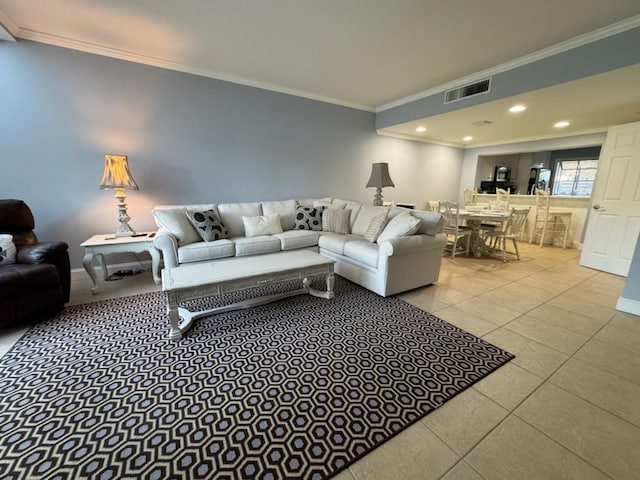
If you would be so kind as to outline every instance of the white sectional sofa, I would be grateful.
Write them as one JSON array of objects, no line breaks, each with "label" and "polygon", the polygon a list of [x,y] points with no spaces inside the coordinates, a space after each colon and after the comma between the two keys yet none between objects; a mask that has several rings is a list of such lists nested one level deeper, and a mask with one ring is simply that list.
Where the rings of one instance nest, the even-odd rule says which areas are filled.
[{"label": "white sectional sofa", "polygon": [[166,268],[195,262],[210,261],[235,256],[258,255],[303,248],[310,249],[336,260],[335,273],[383,296],[387,296],[433,283],[438,279],[446,238],[442,232],[443,220],[440,214],[393,207],[377,207],[347,200],[328,198],[294,200],[213,204],[171,205],[155,206],[152,212],[159,229],[154,238],[154,246],[161,251]]}]

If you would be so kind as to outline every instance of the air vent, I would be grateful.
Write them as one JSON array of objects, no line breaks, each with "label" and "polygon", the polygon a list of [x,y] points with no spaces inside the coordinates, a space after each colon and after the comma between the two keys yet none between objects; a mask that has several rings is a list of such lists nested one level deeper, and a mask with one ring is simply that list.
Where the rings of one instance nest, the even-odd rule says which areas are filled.
[{"label": "air vent", "polygon": [[444,102],[445,104],[461,100],[473,96],[489,92],[491,79],[489,78],[484,80],[457,88],[445,92],[445,98]]}]

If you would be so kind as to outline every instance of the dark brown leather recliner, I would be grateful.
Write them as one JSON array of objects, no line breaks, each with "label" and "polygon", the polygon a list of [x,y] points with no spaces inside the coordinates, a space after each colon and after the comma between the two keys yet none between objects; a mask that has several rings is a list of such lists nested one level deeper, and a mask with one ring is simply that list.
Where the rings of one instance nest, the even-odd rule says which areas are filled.
[{"label": "dark brown leather recliner", "polygon": [[34,232],[34,218],[28,206],[22,200],[6,199],[0,201],[0,233],[11,234],[17,251],[15,264],[0,265],[0,329],[43,318],[47,315],[61,310],[69,299],[71,274],[67,242],[39,242]]}]

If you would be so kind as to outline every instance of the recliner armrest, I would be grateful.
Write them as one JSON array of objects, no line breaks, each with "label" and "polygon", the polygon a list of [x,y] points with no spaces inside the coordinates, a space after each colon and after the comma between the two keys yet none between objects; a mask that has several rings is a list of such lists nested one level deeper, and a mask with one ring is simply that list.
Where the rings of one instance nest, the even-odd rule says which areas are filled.
[{"label": "recliner armrest", "polygon": [[71,278],[70,263],[68,251],[68,244],[64,242],[51,242],[41,242],[26,246],[19,249],[16,257],[17,263],[30,264],[43,264],[48,263],[55,266],[59,277],[65,303],[69,301],[70,293],[70,284]]}]

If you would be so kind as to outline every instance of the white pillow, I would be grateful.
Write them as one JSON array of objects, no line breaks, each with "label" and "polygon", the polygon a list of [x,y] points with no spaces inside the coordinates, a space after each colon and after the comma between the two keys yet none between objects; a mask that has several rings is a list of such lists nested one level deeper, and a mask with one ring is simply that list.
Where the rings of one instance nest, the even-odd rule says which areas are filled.
[{"label": "white pillow", "polygon": [[13,236],[9,234],[0,234],[0,265],[6,265],[10,264],[15,263],[16,255],[17,250],[13,241]]},{"label": "white pillow", "polygon": [[386,219],[389,210],[387,207],[377,206],[363,205],[359,210],[356,218],[351,227],[352,233],[364,236],[370,225],[373,218],[379,216],[380,214],[384,214]]},{"label": "white pillow", "polygon": [[152,212],[158,226],[163,227],[170,231],[176,238],[179,246],[181,246],[201,241],[200,236],[190,222],[186,214],[187,209],[183,207],[177,208],[163,208],[153,209]]},{"label": "white pillow", "polygon": [[271,235],[283,232],[280,219],[280,215],[276,213],[276,214],[260,216],[242,216],[243,223],[246,237],[252,237],[264,235]]},{"label": "white pillow", "polygon": [[378,245],[384,241],[399,237],[412,235],[419,230],[421,221],[417,218],[407,212],[401,212],[390,220],[382,232],[377,239]]}]

